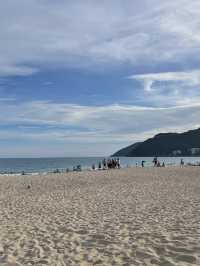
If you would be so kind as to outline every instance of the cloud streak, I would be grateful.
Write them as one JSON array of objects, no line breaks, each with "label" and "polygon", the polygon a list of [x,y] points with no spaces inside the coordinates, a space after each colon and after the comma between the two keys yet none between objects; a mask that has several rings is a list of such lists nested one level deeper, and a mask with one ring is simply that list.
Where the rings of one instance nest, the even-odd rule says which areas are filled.
[{"label": "cloud streak", "polygon": [[[137,1],[127,0],[122,1],[118,0],[103,1],[89,0],[82,1],[8,0],[1,2],[0,7],[0,81],[1,85],[0,112],[0,138],[2,142],[16,140],[57,144],[83,143],[99,145],[104,150],[118,148],[153,135],[159,132],[174,131],[182,131],[199,126],[200,106],[200,62],[198,56],[200,52],[200,0],[187,1],[183,0],[170,1],[148,0]],[[128,82],[121,83],[120,88],[130,90],[133,83],[133,99],[128,99],[131,105],[116,104],[92,106],[84,103],[85,99],[73,104],[50,101],[48,99],[59,99],[59,89],[56,77],[58,71],[65,73],[69,68],[71,72],[75,69],[85,73],[89,71],[93,79],[90,86],[101,79],[95,80],[96,74],[92,76],[93,72],[106,71],[107,77],[110,72],[113,79],[115,74],[120,72],[120,77],[125,77],[133,73]],[[33,93],[25,92],[25,85],[32,81],[27,76],[37,77],[43,85],[43,91],[38,85],[38,95]],[[81,86],[88,86],[81,78],[77,89],[71,86],[69,75],[60,86],[64,87],[60,91],[66,89],[67,93],[62,93],[62,98],[69,96],[71,87],[79,92]],[[103,88],[104,82],[110,81],[104,77],[102,84],[102,92],[99,97],[98,104],[104,102],[108,92]],[[56,74],[53,84],[47,73],[47,83],[43,78],[49,70]],[[30,87],[32,89],[37,82],[36,77]],[[116,96],[114,100],[120,104],[120,100]],[[38,101],[32,99],[47,99],[46,101]],[[109,96],[112,100],[113,89]],[[115,150],[108,150],[109,154]],[[95,90],[94,94],[100,91]]]},{"label": "cloud streak", "polygon": [[0,76],[19,75],[30,75],[43,69],[58,67],[63,68],[69,67],[78,68],[88,68],[93,71],[104,67],[116,67],[122,64],[129,64],[135,68],[144,65],[172,63],[176,62],[180,64],[186,63],[188,56],[191,60],[196,61],[196,54],[198,54],[200,49],[200,32],[199,28],[200,18],[200,3],[196,0],[190,2],[183,0],[169,1],[166,3],[157,0],[147,1],[134,1],[128,0],[124,1],[122,6],[121,1],[104,1],[100,3],[99,1],[63,1],[55,2],[51,1],[33,0],[28,1],[22,0],[12,1],[8,0],[1,3],[0,10],[1,21],[0,30],[1,43],[0,46]]},{"label": "cloud streak", "polygon": [[149,91],[151,91],[155,82],[179,82],[179,86],[190,86],[188,87],[200,85],[200,71],[198,70],[195,71],[179,72],[173,72],[157,73],[153,73],[141,75],[134,75],[130,76],[130,79],[138,80],[144,84],[144,90]]},{"label": "cloud streak", "polygon": [[4,127],[9,126],[17,126],[14,131],[9,130],[9,134],[5,129],[1,131],[0,138],[5,139],[5,138],[12,139],[22,138],[60,141],[69,142],[106,143],[111,142],[121,143],[138,141],[150,136],[158,132],[175,131],[182,131],[199,126],[200,104],[188,105],[184,106],[163,108],[141,107],[126,105],[92,106],[85,106],[47,102],[28,102],[21,104],[11,104],[1,105],[0,112],[1,110],[0,122]]}]

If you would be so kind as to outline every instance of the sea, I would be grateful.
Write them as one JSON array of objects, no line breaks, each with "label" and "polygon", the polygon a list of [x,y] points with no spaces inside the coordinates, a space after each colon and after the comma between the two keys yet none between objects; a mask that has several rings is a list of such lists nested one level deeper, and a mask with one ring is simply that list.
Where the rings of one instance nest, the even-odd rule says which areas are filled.
[{"label": "sea", "polygon": [[[45,174],[58,171],[61,172],[71,171],[79,165],[80,165],[82,170],[91,170],[93,163],[97,169],[98,167],[98,163],[102,161],[106,157],[67,157],[65,158],[0,158],[0,175],[9,175],[34,174],[32,175],[39,174]],[[144,166],[148,167],[153,165],[152,160],[153,162],[153,157],[120,157],[121,167],[130,167],[141,166],[141,162],[144,161]],[[195,164],[195,165],[200,163],[200,157],[159,157],[161,164],[164,162],[166,166],[171,165],[180,165],[181,158],[183,158],[185,164]]]}]

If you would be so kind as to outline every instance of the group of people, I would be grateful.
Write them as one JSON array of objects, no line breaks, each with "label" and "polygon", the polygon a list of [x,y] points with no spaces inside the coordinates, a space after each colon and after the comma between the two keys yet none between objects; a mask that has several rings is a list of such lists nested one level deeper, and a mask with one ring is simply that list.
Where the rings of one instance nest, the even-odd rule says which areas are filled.
[{"label": "group of people", "polygon": [[[165,167],[165,163],[164,162],[161,164],[157,157],[154,157],[153,161],[154,167]],[[185,164],[183,159],[181,159],[180,164],[180,166],[184,166],[184,164]]]},{"label": "group of people", "polygon": [[[121,167],[120,163],[120,159],[118,158],[111,158],[105,159],[105,157],[102,161],[98,161],[100,162],[96,164],[98,165],[92,164],[92,170],[98,170],[115,169],[120,169]],[[165,163],[163,160],[162,164],[158,159],[159,158],[155,157],[154,158],[152,162],[154,167],[165,167]],[[73,171],[81,171],[81,165],[79,165],[75,168],[74,166]],[[141,162],[141,167],[145,167],[145,162],[143,159]],[[182,158],[180,164],[182,166],[184,166],[184,162]],[[136,168],[138,165],[138,163],[136,163]]]},{"label": "group of people", "polygon": [[92,165],[92,170],[98,169],[99,170],[114,169],[120,169],[120,159],[118,158],[110,158],[106,159],[104,158],[103,160],[98,163],[98,167],[96,168],[95,164]]},{"label": "group of people", "polygon": [[[155,168],[156,167],[165,167],[165,163],[163,161],[162,165],[159,160],[158,161],[157,157],[155,157],[152,162],[153,162]],[[141,166],[142,168],[145,167],[145,162],[147,161],[142,160],[141,162]],[[138,166],[137,162],[136,164],[136,168]]]},{"label": "group of people", "polygon": [[154,157],[153,161],[152,161],[154,165],[154,167],[165,167],[165,163],[164,162],[161,164],[157,157]]}]

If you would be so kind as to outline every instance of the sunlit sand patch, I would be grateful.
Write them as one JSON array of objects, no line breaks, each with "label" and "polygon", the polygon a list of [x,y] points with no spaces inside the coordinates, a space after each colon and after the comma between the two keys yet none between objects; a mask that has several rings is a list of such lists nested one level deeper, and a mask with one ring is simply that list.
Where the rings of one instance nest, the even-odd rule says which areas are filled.
[{"label": "sunlit sand patch", "polygon": [[[41,176],[11,177],[0,177],[0,266],[7,266],[41,265],[58,266],[69,266],[120,265],[127,266],[131,265],[178,266],[200,265],[200,224],[199,220],[200,192],[200,172],[198,168],[178,168],[174,167],[163,169],[125,169],[113,171],[88,172]],[[31,189],[25,188],[31,182]]]}]

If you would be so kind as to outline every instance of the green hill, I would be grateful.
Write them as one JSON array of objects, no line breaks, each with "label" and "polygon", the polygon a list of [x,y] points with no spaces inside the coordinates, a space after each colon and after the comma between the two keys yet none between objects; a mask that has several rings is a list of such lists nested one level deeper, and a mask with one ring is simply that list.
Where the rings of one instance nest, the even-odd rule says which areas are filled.
[{"label": "green hill", "polygon": [[139,157],[150,156],[200,156],[200,128],[195,130],[191,130],[183,133],[163,133],[156,135],[152,138],[146,140],[146,141],[133,144],[120,150],[116,152],[113,156]]}]

